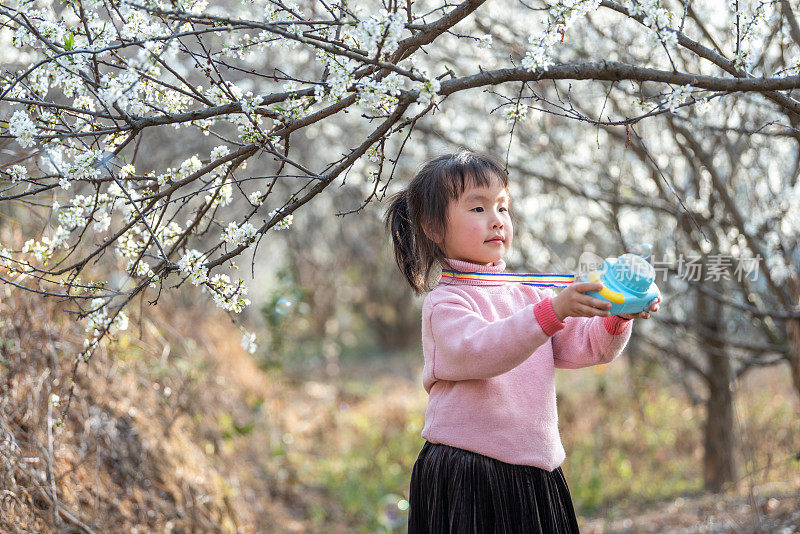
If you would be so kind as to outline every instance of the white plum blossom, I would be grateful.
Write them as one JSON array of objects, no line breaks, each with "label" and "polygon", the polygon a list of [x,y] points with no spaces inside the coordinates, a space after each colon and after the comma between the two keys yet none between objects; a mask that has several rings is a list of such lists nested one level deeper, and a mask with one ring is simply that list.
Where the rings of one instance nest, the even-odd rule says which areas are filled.
[{"label": "white plum blossom", "polygon": [[[328,52],[321,50],[317,50],[315,55],[317,60],[322,63],[322,67],[328,70],[329,76],[324,85],[320,83],[315,86],[315,100],[321,100],[324,98],[327,102],[338,102],[347,92],[349,87],[353,85],[356,80],[354,74],[357,69],[360,65],[357,61],[351,58],[342,58]],[[325,92],[327,84],[327,93]]]},{"label": "white plum blossom", "polygon": [[477,38],[477,47],[483,49],[491,49],[493,42],[493,36],[490,34],[484,34]]},{"label": "white plum blossom", "polygon": [[184,230],[179,223],[172,221],[165,226],[160,226],[156,232],[157,235],[163,246],[170,247],[177,242],[183,233]]},{"label": "white plum blossom", "polygon": [[106,231],[110,227],[111,219],[108,213],[104,210],[100,210],[94,214],[95,221],[93,225],[93,229],[97,232],[102,232]]},{"label": "white plum blossom", "polygon": [[7,268],[11,267],[12,263],[13,256],[13,252],[11,250],[0,244],[0,266]]},{"label": "white plum blossom", "polygon": [[263,98],[259,96],[251,97],[253,96],[242,99],[240,103],[243,113],[248,115],[252,114],[260,104]]},{"label": "white plum blossom", "polygon": [[369,160],[369,161],[376,162],[380,161],[382,153],[380,147],[376,145],[372,145],[367,151],[366,154]]},{"label": "white plum blossom", "polygon": [[26,112],[21,110],[16,110],[8,122],[8,130],[10,135],[17,138],[17,141],[24,149],[35,144],[33,138],[36,134],[36,128],[34,123]]},{"label": "white plum blossom", "polygon": [[[529,70],[535,70],[539,68],[545,70],[554,63],[549,56],[552,47],[563,40],[567,29],[587,13],[596,10],[600,4],[600,0],[567,0],[550,4],[550,14],[551,20],[544,31],[530,34],[528,40],[530,45],[522,62],[522,66]],[[544,19],[540,19],[540,23],[545,23]]]},{"label": "white plum blossom", "polygon": [[237,246],[244,244],[250,244],[255,238],[258,233],[256,228],[250,222],[245,222],[238,226],[236,222],[230,222],[227,227],[222,233],[222,238],[228,245]]},{"label": "white plum blossom", "polygon": [[229,180],[223,177],[217,176],[214,180],[209,194],[204,197],[206,202],[211,202],[211,207],[224,206],[230,204],[233,198],[233,187]]},{"label": "white plum blossom", "polygon": [[259,206],[264,202],[265,198],[260,190],[258,190],[251,193],[248,197],[248,201],[254,206]]},{"label": "white plum blossom", "polygon": [[139,258],[138,261],[135,259],[131,259],[126,266],[126,272],[130,273],[134,277],[151,277],[155,275],[151,265],[148,262],[141,258]]},{"label": "white plum blossom", "polygon": [[140,195],[134,190],[123,190],[116,182],[109,185],[107,192],[108,198],[109,212],[121,211],[126,220],[135,210],[135,209],[128,199],[128,194],[134,202],[139,199]]},{"label": "white plum blossom", "polygon": [[193,285],[198,286],[208,280],[208,269],[203,266],[203,254],[197,250],[193,249],[186,252],[177,263],[180,272],[187,275],[189,280]]},{"label": "white plum blossom", "polygon": [[435,95],[438,93],[441,87],[438,79],[432,77],[423,82],[414,82],[412,89],[418,90],[419,94],[417,99],[417,103],[427,106],[431,104],[434,100]]},{"label": "white plum blossom", "polygon": [[[110,333],[128,329],[128,318],[124,311],[120,311],[112,321],[108,316],[108,304],[104,298],[95,298],[91,300],[89,309],[94,310],[86,316],[87,323],[85,329],[86,332],[90,332],[93,337],[99,335],[100,331],[108,327]],[[85,347],[89,341],[85,340]]]},{"label": "white plum blossom", "polygon": [[178,177],[181,179],[185,178],[201,169],[204,166],[196,154],[190,158],[182,162],[178,171]]},{"label": "white plum blossom", "polygon": [[405,79],[399,76],[395,73],[391,73],[379,81],[371,78],[366,79],[358,85],[358,103],[375,112],[391,112],[403,88]]},{"label": "white plum blossom", "polygon": [[397,50],[401,33],[404,27],[405,14],[399,11],[390,13],[383,9],[378,13],[359,21],[352,34],[362,45],[365,50],[371,54],[377,53],[380,47],[382,54],[390,54]]},{"label": "white plum blossom", "polygon": [[78,153],[75,157],[73,163],[66,165],[66,175],[62,177],[61,187],[66,190],[69,189],[71,180],[84,180],[97,178],[100,174],[100,170],[96,164],[102,161],[103,155],[101,150],[89,150]]},{"label": "white plum blossom", "polygon": [[685,103],[687,99],[691,94],[692,86],[688,83],[673,90],[669,97],[662,103],[666,103],[670,112],[674,112],[679,104]]},{"label": "white plum blossom", "polygon": [[241,339],[241,345],[248,353],[253,354],[257,349],[256,338],[256,334],[245,331]]},{"label": "white plum blossom", "polygon": [[248,291],[243,280],[238,280],[233,283],[228,275],[219,273],[207,280],[206,285],[201,289],[204,293],[208,285],[214,301],[217,306],[228,311],[241,312],[244,308],[250,304],[250,300],[244,297]]},{"label": "white plum blossom", "polygon": [[226,156],[230,154],[230,150],[227,146],[223,145],[219,145],[213,149],[210,153],[210,159],[213,161],[221,158]]},{"label": "white plum blossom", "polygon": [[516,121],[524,121],[527,117],[528,107],[525,105],[516,105],[514,106],[508,106],[505,110],[505,117],[507,122],[512,123]]},{"label": "white plum blossom", "polygon": [[221,84],[212,86],[206,91],[205,96],[209,98],[214,105],[221,105],[241,101],[245,92],[234,83],[229,81],[226,81]]},{"label": "white plum blossom", "polygon": [[45,265],[53,255],[56,249],[63,246],[65,249],[67,246],[67,240],[70,234],[70,231],[59,225],[56,229],[53,238],[45,236],[39,241],[32,239],[27,240],[23,246],[21,251],[24,253],[32,252],[37,260]]},{"label": "white plum blossom", "polygon": [[112,108],[115,104],[124,110],[128,108],[129,103],[138,100],[140,76],[134,69],[129,69],[124,71],[116,77],[106,73],[101,80],[101,87],[98,91],[98,95],[107,108]]},{"label": "white plum blossom", "polygon": [[[288,229],[291,225],[293,221],[293,214],[289,214],[276,223],[272,228],[276,230]],[[271,218],[274,217],[278,210],[273,210],[267,215]]]},{"label": "white plum blossom", "polygon": [[77,205],[72,206],[59,209],[54,206],[54,209],[58,209],[58,213],[57,217],[60,224],[69,229],[72,230],[76,228],[84,226],[87,222],[87,217],[84,216],[85,211],[84,207]]},{"label": "white plum blossom", "polygon": [[20,165],[12,165],[8,170],[12,183],[15,183],[26,179],[28,175],[27,169]]},{"label": "white plum blossom", "polygon": [[120,259],[128,259],[125,269],[128,273],[134,267],[136,258],[140,256],[145,249],[146,243],[146,229],[143,229],[142,225],[134,225],[124,232],[117,240],[115,246],[115,250]]},{"label": "white plum blossom", "polygon": [[522,61],[522,66],[529,70],[535,70],[539,68],[545,69],[554,63],[546,55],[545,48],[540,45],[536,45],[527,51],[525,56]]}]

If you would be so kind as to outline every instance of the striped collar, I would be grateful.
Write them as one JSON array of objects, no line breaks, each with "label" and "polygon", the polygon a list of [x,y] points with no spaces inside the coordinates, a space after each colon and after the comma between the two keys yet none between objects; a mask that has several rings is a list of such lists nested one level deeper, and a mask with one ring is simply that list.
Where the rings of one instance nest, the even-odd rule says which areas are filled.
[{"label": "striped collar", "polygon": [[506,263],[501,259],[495,264],[489,266],[455,259],[447,258],[452,269],[443,268],[440,284],[451,285],[474,285],[495,286],[513,282],[542,287],[564,287],[572,283],[574,279],[574,274],[551,274],[529,273],[517,274],[505,272]]}]

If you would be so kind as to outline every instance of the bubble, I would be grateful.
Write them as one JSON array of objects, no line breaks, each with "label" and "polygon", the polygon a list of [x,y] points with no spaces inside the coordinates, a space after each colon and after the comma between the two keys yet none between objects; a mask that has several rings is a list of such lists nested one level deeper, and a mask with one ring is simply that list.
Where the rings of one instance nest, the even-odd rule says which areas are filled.
[{"label": "bubble", "polygon": [[641,243],[634,247],[634,253],[641,256],[645,259],[649,258],[653,250],[653,245],[650,243]]},{"label": "bubble", "polygon": [[293,306],[292,300],[285,298],[279,298],[275,305],[275,312],[281,315],[284,315],[292,310]]},{"label": "bubble", "polygon": [[404,497],[391,493],[386,495],[382,499],[379,514],[379,520],[382,525],[389,529],[394,530],[404,525],[407,519],[407,511],[409,507],[409,503]]}]

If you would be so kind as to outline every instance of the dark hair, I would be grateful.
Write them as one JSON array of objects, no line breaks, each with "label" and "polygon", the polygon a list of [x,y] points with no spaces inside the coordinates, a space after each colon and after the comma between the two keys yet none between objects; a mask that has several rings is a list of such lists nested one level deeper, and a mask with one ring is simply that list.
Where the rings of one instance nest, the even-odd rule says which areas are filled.
[{"label": "dark hair", "polygon": [[447,208],[450,202],[459,199],[468,185],[487,187],[498,179],[504,188],[508,189],[509,180],[508,175],[502,164],[492,156],[462,150],[457,153],[439,156],[427,162],[413,178],[406,189],[394,194],[390,199],[390,204],[385,216],[385,227],[391,233],[394,250],[395,261],[416,295],[430,290],[430,272],[437,260],[441,266],[451,268],[439,246],[426,234],[424,228],[441,236],[445,235],[447,224]]}]

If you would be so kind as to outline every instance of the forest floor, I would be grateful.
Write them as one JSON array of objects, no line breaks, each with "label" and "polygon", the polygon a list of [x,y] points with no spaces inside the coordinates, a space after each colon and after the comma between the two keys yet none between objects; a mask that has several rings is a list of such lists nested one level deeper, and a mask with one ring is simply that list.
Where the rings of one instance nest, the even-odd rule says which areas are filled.
[{"label": "forest floor", "polygon": [[[427,398],[420,384],[421,361],[400,356],[342,361],[318,367],[265,368],[240,348],[241,333],[214,307],[165,302],[149,310],[149,318],[132,324],[116,343],[96,353],[88,364],[79,364],[72,404],[62,429],[57,426],[58,408],[47,401],[56,393],[64,405],[73,366],[69,357],[78,353],[83,333],[57,316],[54,305],[4,291],[0,299],[0,435],[0,532],[259,533],[318,532],[323,533],[404,532],[403,514],[391,505],[406,498],[411,466],[417,452]],[[586,514],[577,506],[584,533],[639,532],[755,532],[800,533],[800,464],[794,461],[769,469],[770,477],[754,474],[764,466],[759,460],[739,485],[720,495],[685,492],[655,501],[633,497],[618,505],[601,500]],[[775,448],[800,450],[797,428],[797,400],[784,391],[770,391],[782,404],[792,404],[787,412],[768,412],[777,425]],[[597,400],[581,381],[590,374],[565,377],[565,418],[570,418],[571,406],[588,406]],[[565,434],[566,474],[578,478],[582,444],[575,435]],[[773,368],[759,379],[770,385],[782,371]],[[572,491],[582,500],[596,497],[577,486]],[[577,453],[570,459],[570,443]]]}]

